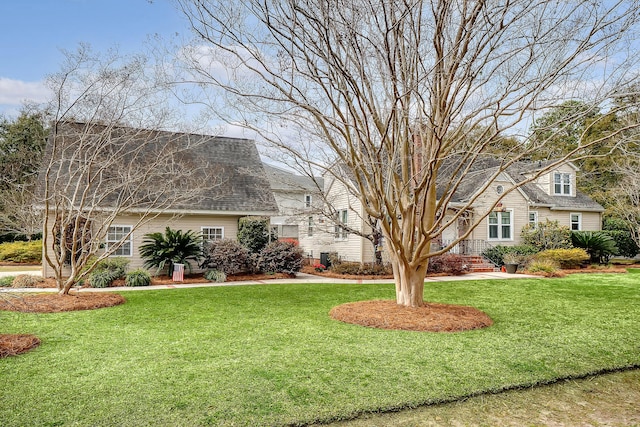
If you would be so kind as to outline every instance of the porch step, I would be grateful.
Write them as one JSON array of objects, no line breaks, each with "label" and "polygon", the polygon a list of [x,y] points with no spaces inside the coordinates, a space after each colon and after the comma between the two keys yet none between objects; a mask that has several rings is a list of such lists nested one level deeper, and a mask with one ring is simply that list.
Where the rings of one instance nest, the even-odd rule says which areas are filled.
[{"label": "porch step", "polygon": [[483,257],[478,255],[468,255],[464,257],[469,265],[469,271],[478,273],[481,272],[490,272],[499,271],[496,267]]}]

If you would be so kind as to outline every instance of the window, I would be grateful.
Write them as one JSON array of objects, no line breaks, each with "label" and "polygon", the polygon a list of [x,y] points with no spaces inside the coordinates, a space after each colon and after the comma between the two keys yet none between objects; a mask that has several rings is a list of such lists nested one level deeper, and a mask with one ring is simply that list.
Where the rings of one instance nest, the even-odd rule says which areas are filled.
[{"label": "window", "polygon": [[310,237],[314,235],[313,234],[314,221],[312,216],[309,216],[308,219],[307,231],[307,235]]},{"label": "window", "polygon": [[107,233],[106,240],[106,250],[109,251],[115,247],[114,256],[132,256],[133,238],[131,226],[121,226],[118,225],[114,226],[110,226]]},{"label": "window", "polygon": [[536,228],[538,223],[538,212],[536,211],[533,211],[529,212],[529,226],[532,228]]},{"label": "window", "polygon": [[204,241],[211,241],[220,240],[224,238],[224,227],[201,227],[201,231],[202,237]]},{"label": "window", "polygon": [[[348,236],[348,232],[342,225],[336,224],[334,228],[335,236],[335,240],[346,240]],[[348,212],[346,209],[338,211],[337,216],[337,222],[347,225],[348,221]]]},{"label": "window", "polygon": [[312,196],[308,194],[306,195],[305,196],[305,207],[307,208],[311,208],[312,206]]},{"label": "window", "polygon": [[570,229],[573,231],[577,231],[581,230],[581,214],[579,213],[571,213],[570,216]]},{"label": "window", "polygon": [[571,195],[571,175],[568,173],[560,173],[556,172],[554,175],[554,195]]},{"label": "window", "polygon": [[505,211],[503,212],[491,212],[488,217],[489,237],[490,240],[512,240],[512,211]]}]

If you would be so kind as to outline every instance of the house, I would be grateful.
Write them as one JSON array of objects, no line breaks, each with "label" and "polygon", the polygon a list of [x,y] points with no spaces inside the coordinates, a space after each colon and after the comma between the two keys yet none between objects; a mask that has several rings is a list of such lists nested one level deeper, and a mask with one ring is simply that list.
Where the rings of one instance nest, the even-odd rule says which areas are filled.
[{"label": "house", "polygon": [[[574,230],[601,230],[603,207],[577,189],[576,175],[579,169],[572,162],[567,162],[541,174],[553,161],[532,161],[528,160],[516,162],[500,172],[500,159],[489,159],[478,166],[467,175],[451,200],[450,208],[466,206],[476,196],[469,212],[459,217],[458,221],[442,232],[440,243],[444,246],[465,233],[473,221],[474,215],[486,212],[502,196],[501,200],[482,223],[475,228],[468,237],[451,251],[466,254],[479,254],[489,245],[512,246],[522,244],[521,231],[526,225],[535,226],[540,222],[555,221]],[[497,177],[486,190],[482,192],[482,186],[498,173]],[[517,185],[521,185],[513,191],[508,191]],[[451,209],[446,215],[452,215]]]},{"label": "house", "polygon": [[271,226],[278,230],[278,238],[292,238],[298,241],[306,256],[316,262],[321,261],[321,254],[338,253],[343,260],[360,262],[364,260],[371,263],[375,257],[375,248],[370,240],[359,237],[348,230],[366,231],[371,229],[366,225],[364,209],[357,198],[353,194],[349,194],[344,183],[329,174],[323,177],[311,177],[298,175],[277,167],[265,164],[266,171],[279,208],[279,215],[271,218]]},{"label": "house", "polygon": [[[278,214],[277,206],[255,144],[254,140],[150,130],[82,123],[62,123],[49,140],[44,162],[55,173],[41,174],[42,182],[49,176],[49,205],[70,206],[76,213],[87,217],[96,231],[103,225],[101,247],[119,246],[113,255],[130,259],[130,269],[141,267],[143,263],[138,251],[146,233],[163,232],[166,227],[201,232],[205,239],[236,238],[239,219],[245,215],[268,216]],[[51,207],[45,231],[54,240],[55,214]],[[43,261],[43,276],[48,277],[53,274],[52,268]],[[57,214],[61,217],[72,214],[58,208]],[[53,244],[43,249],[53,256]],[[92,170],[86,167],[90,158]],[[80,200],[78,193],[86,193]]]},{"label": "house", "polygon": [[[461,182],[454,194],[445,213],[445,222],[461,209],[466,209],[452,225],[443,230],[435,244],[436,248],[445,247],[466,233],[473,224],[479,221],[479,216],[491,210],[487,217],[480,221],[467,237],[454,246],[451,252],[468,255],[478,255],[487,247],[499,245],[510,246],[522,244],[521,231],[525,226],[547,221],[557,221],[573,230],[600,230],[604,208],[577,189],[576,176],[579,169],[570,161],[534,177],[550,165],[551,161],[519,161],[500,172],[501,160],[496,158],[486,158],[477,162]],[[305,250],[315,255],[322,252],[337,252],[341,259],[359,262],[373,262],[376,251],[382,250],[381,245],[374,246],[371,241],[347,232],[337,224],[323,229],[316,227],[316,238],[305,245]],[[347,224],[349,228],[359,230],[366,234],[371,226],[357,197],[349,193],[344,183],[326,176],[324,182],[325,197],[330,200],[341,221]],[[439,178],[441,182],[448,182],[451,178],[444,167],[440,172]],[[492,183],[483,191],[484,184],[497,175]],[[502,199],[495,208],[491,208],[501,196]],[[522,183],[521,187],[510,191],[515,186]]]},{"label": "house", "polygon": [[279,239],[291,239],[299,242],[302,247],[308,246],[314,237],[314,229],[315,225],[313,214],[317,211],[322,200],[320,196],[323,186],[323,178],[298,175],[279,167],[264,163],[263,166],[278,207],[278,213],[270,218],[271,227],[276,232]]}]

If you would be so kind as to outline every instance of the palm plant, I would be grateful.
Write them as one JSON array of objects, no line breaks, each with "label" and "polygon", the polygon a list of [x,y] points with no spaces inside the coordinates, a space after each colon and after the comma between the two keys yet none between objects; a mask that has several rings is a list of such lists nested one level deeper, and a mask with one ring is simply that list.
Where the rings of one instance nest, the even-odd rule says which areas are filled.
[{"label": "palm plant", "polygon": [[573,245],[575,247],[585,249],[591,258],[591,262],[604,263],[613,255],[617,253],[618,249],[615,240],[608,234],[598,231],[574,231],[571,236]]},{"label": "palm plant", "polygon": [[191,230],[184,232],[181,230],[173,230],[166,226],[165,234],[158,232],[146,234],[144,237],[143,243],[140,247],[140,254],[144,262],[145,268],[156,268],[158,272],[167,268],[168,275],[172,275],[175,263],[185,264],[191,273],[191,266],[190,261],[196,261],[202,256],[202,237],[195,232]]}]

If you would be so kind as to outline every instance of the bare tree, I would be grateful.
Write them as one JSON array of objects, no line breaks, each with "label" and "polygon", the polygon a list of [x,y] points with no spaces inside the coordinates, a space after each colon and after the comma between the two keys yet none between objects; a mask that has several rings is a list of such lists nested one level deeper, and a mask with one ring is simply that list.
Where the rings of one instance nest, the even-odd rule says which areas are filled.
[{"label": "bare tree", "polygon": [[[189,81],[201,83],[203,88],[223,93],[225,104],[212,104],[212,108],[226,120],[253,128],[289,156],[330,173],[336,161],[348,169],[352,178],[349,191],[359,197],[369,216],[379,221],[393,266],[398,304],[413,306],[423,305],[424,278],[429,258],[447,251],[489,215],[490,209],[475,213],[467,233],[444,248],[432,251],[431,241],[473,206],[477,196],[473,197],[451,215],[445,215],[456,190],[477,161],[507,136],[521,136],[524,149],[504,150],[502,164],[482,187],[485,191],[502,171],[519,159],[532,154],[553,139],[529,140],[523,135],[539,111],[543,112],[571,98],[595,105],[608,98],[611,88],[636,77],[638,50],[629,44],[636,39],[640,11],[636,1],[593,2],[589,0],[561,2],[545,0],[477,1],[465,0],[278,0],[178,0],[198,36],[198,42],[185,52],[194,70]],[[562,162],[582,153],[581,145],[519,185],[537,178]],[[465,129],[485,128],[470,138]],[[441,169],[448,166],[447,180],[441,178]],[[305,138],[285,139],[289,133]]]},{"label": "bare tree", "polygon": [[[144,57],[124,57],[114,52],[96,55],[82,46],[77,52],[65,54],[67,61],[60,73],[52,76],[49,82],[55,98],[48,107],[51,118],[51,126],[40,177],[39,195],[44,213],[44,261],[53,269],[60,295],[68,293],[72,286],[88,276],[94,265],[90,260],[98,261],[116,253],[137,228],[170,209],[186,209],[206,197],[216,197],[216,186],[220,184],[219,173],[201,160],[194,151],[211,137],[160,130],[172,126],[172,112],[165,84]],[[116,217],[128,214],[134,223],[130,229],[121,232],[105,246],[105,237]]]}]

